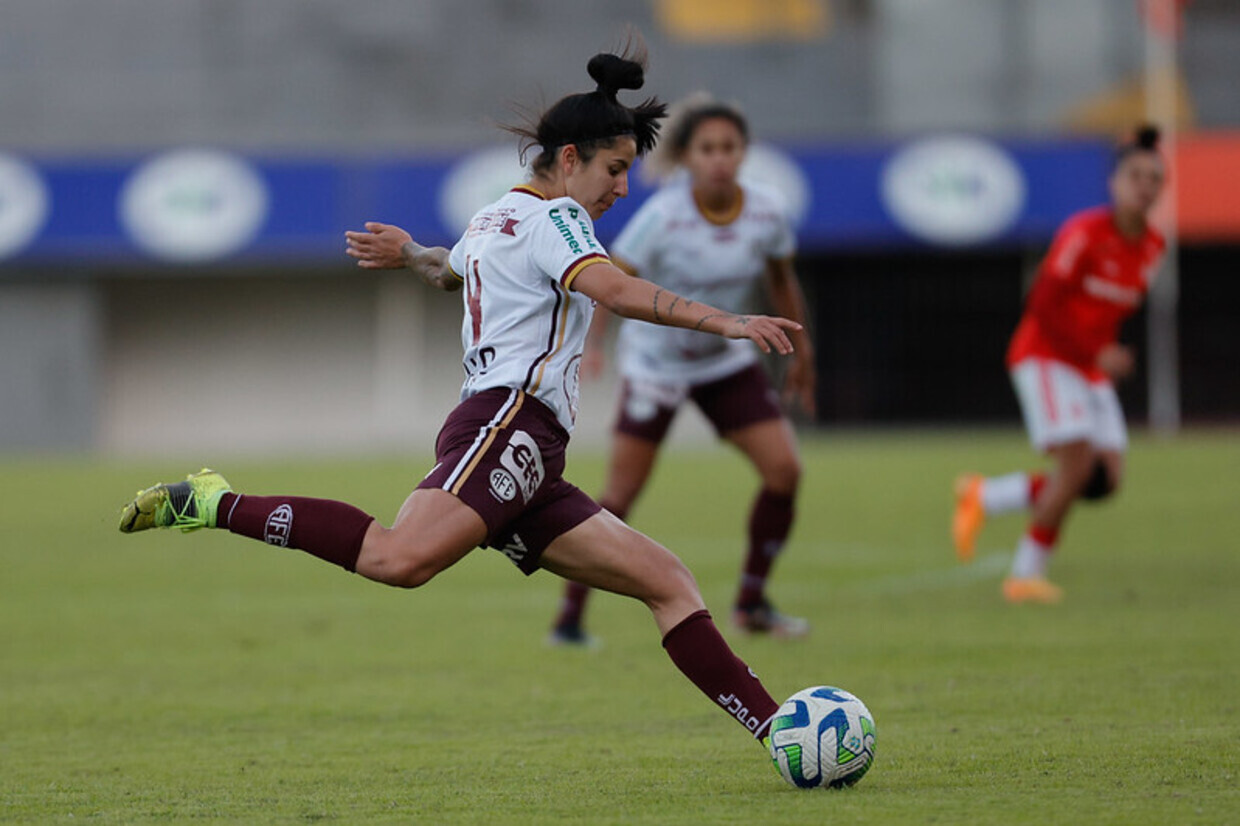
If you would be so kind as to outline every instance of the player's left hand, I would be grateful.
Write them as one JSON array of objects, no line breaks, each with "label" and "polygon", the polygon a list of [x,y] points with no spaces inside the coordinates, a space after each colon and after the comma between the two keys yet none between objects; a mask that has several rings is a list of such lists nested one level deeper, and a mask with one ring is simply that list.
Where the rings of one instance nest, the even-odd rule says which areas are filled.
[{"label": "player's left hand", "polygon": [[813,359],[799,350],[785,376],[782,396],[785,405],[796,404],[811,419],[816,418],[816,374]]},{"label": "player's left hand", "polygon": [[377,222],[366,222],[366,232],[346,231],[347,246],[346,254],[356,259],[359,267],[370,269],[402,269],[407,266],[402,250],[404,245],[412,241],[411,235],[399,227]]},{"label": "player's left hand", "polygon": [[1114,381],[1128,377],[1135,368],[1135,358],[1131,349],[1118,343],[1113,343],[1105,346],[1099,351],[1095,362],[1098,368]]}]

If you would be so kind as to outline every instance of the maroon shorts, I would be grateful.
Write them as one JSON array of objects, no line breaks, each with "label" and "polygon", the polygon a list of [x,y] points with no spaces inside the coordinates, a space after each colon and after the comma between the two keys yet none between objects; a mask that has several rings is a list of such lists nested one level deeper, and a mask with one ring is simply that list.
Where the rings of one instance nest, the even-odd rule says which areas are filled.
[{"label": "maroon shorts", "polygon": [[500,388],[482,391],[462,402],[449,415],[438,436],[436,446],[436,465],[417,488],[438,488],[452,493],[481,516],[489,530],[484,545],[501,550],[527,575],[538,569],[542,552],[554,539],[599,512],[600,506],[578,488],[562,479],[568,435],[549,407],[521,390]]},{"label": "maroon shorts", "polygon": [[782,418],[778,397],[761,366],[754,363],[740,371],[708,383],[685,386],[667,385],[624,380],[615,431],[657,443],[665,437],[679,407],[686,397],[692,399],[720,436],[760,422]]}]

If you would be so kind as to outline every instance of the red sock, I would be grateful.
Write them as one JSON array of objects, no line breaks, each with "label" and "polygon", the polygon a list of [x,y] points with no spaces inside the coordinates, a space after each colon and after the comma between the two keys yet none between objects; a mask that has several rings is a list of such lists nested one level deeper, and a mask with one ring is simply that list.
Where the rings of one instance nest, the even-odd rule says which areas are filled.
[{"label": "red sock", "polygon": [[[565,586],[564,594],[560,610],[555,620],[553,628],[573,627],[580,627],[586,603],[591,589],[587,586],[569,580]],[[627,509],[600,499],[599,504],[605,509],[623,521],[627,515]]]},{"label": "red sock", "polygon": [[220,501],[217,512],[217,527],[225,528],[234,533],[278,546],[299,549],[354,573],[366,531],[374,518],[353,506],[337,501],[299,497],[265,497],[225,493]]},{"label": "red sock", "polygon": [[731,651],[714,624],[708,611],[702,609],[692,614],[669,631],[663,639],[663,646],[676,666],[708,697],[722,707],[758,739],[766,735],[771,721],[779,706],[771,697],[751,669]]},{"label": "red sock", "polygon": [[1053,550],[1057,542],[1058,532],[1058,528],[1050,528],[1031,523],[1028,532],[1028,536],[1048,551]]},{"label": "red sock", "polygon": [[760,491],[753,504],[749,522],[749,548],[743,569],[741,586],[737,599],[738,606],[752,605],[764,599],[765,586],[771,567],[784,546],[792,525],[794,514],[794,499],[793,495],[776,493],[764,488]]},{"label": "red sock", "polygon": [[1029,493],[1028,500],[1031,507],[1036,502],[1046,484],[1047,480],[1046,474],[1039,472],[1032,472],[1028,474],[1029,484]]}]

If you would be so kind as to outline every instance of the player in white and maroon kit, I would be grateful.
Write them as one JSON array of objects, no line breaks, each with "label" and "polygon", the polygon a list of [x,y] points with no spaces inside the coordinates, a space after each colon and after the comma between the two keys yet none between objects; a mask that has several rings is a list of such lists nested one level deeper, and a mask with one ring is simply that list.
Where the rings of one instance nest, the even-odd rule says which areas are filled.
[{"label": "player in white and maroon kit", "polygon": [[1158,131],[1146,126],[1134,141],[1121,147],[1110,179],[1111,205],[1079,212],[1064,223],[1041,265],[1006,358],[1033,446],[1055,458],[1052,473],[1016,473],[990,478],[970,474],[958,480],[953,532],[958,554],[965,562],[972,558],[977,534],[986,515],[1031,509],[1030,527],[1019,543],[1003,593],[1011,602],[1055,602],[1062,598],[1062,589],[1046,580],[1046,570],[1064,520],[1075,499],[1100,500],[1112,495],[1120,483],[1127,440],[1125,423],[1113,383],[1131,373],[1134,359],[1130,350],[1118,342],[1119,327],[1142,303],[1166,243],[1147,219],[1164,183],[1164,165],[1157,149]]},{"label": "player in white and maroon kit", "polygon": [[155,485],[124,508],[120,528],[128,533],[154,527],[217,528],[308,553],[379,582],[409,588],[420,586],[479,546],[497,547],[528,574],[541,567],[560,575],[642,600],[651,610],[670,658],[691,681],[757,738],[764,739],[777,706],[753,672],[731,652],[708,614],[691,574],[673,553],[619,521],[562,478],[565,450],[577,407],[577,370],[594,302],[622,316],[753,340],[763,350],[792,353],[787,333],[800,327],[787,319],[740,315],[687,299],[617,270],[594,237],[592,222],[627,192],[627,173],[636,156],[652,148],[665,107],[653,99],[630,109],[617,101],[617,90],[642,87],[644,62],[603,54],[589,61],[597,91],[563,98],[523,135],[541,148],[531,181],[478,212],[453,250],[420,247],[399,227],[371,223],[365,232],[348,232],[348,251],[365,268],[410,268],[431,285],[450,290],[464,288],[465,316],[462,331],[467,375],[460,403],[446,420],[436,443],[437,464],[403,505],[390,529],[350,504],[320,498],[238,495],[217,472],[203,471],[180,483]]},{"label": "player in white and maroon kit", "polygon": [[[721,437],[742,450],[762,479],[748,520],[748,548],[733,609],[733,621],[741,630],[785,636],[804,635],[809,623],[777,612],[765,594],[768,575],[789,534],[801,468],[795,438],[752,345],[692,331],[624,321],[619,334],[617,359],[623,383],[607,481],[599,504],[624,519],[650,476],[661,444],[680,406],[691,398]],[[618,263],[632,274],[684,296],[738,312],[750,303],[757,288],[766,287],[776,313],[804,323],[806,307],[792,263],[796,238],[778,196],[764,187],[740,183],[737,176],[748,145],[748,123],[737,109],[701,94],[680,104],[670,117],[665,139],[646,165],[675,178],[650,197],[632,218],[611,247]],[[581,623],[589,589],[569,581],[549,639],[554,643],[590,643]],[[815,367],[809,337],[803,330],[795,334],[796,352],[784,388],[813,415]],[[585,354],[596,371],[607,314],[597,314]]]}]

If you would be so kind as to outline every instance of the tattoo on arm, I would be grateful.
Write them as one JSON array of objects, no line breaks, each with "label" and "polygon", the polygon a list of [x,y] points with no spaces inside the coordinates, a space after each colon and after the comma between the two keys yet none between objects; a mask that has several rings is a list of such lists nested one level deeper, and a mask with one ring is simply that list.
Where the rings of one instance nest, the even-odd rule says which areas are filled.
[{"label": "tattoo on arm", "polygon": [[724,313],[708,313],[699,320],[693,329],[697,331],[701,331],[705,323],[709,320],[715,318],[725,318],[730,317],[730,314]]},{"label": "tattoo on arm", "polygon": [[663,294],[664,290],[661,288],[657,288],[652,298],[653,312],[653,318],[655,322],[660,322],[663,320],[660,314],[658,306],[659,297]]},{"label": "tattoo on arm", "polygon": [[674,311],[674,309],[681,300],[681,297],[677,295],[672,300],[667,312],[668,317],[670,318]]}]

